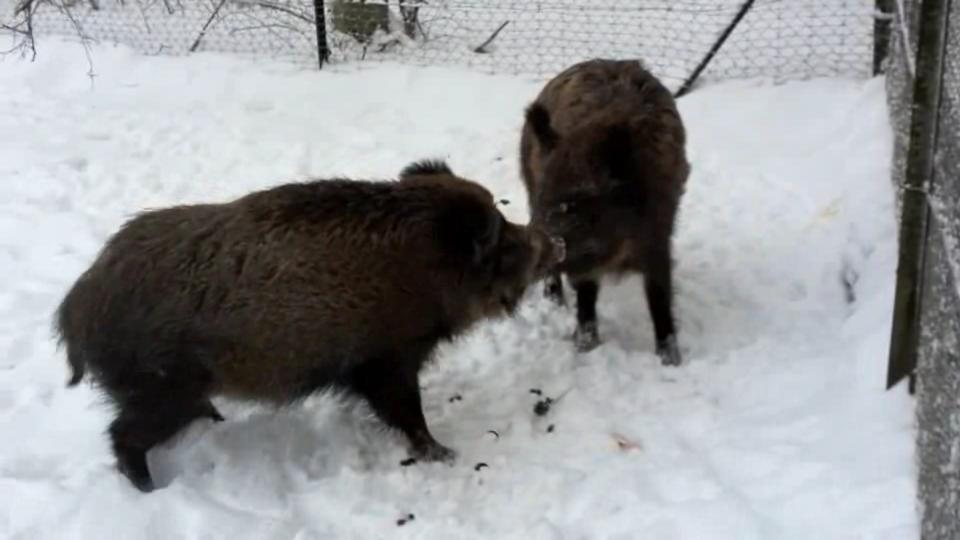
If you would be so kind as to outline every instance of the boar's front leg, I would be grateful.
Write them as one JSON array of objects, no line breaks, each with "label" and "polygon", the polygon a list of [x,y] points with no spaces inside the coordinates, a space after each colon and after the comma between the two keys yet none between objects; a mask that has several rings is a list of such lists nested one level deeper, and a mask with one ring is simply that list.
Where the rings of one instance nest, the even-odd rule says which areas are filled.
[{"label": "boar's front leg", "polygon": [[400,430],[409,440],[413,456],[419,460],[450,462],[455,458],[455,452],[436,441],[428,430],[422,408],[418,377],[418,372],[422,361],[391,357],[371,359],[356,367],[349,385],[353,391],[365,398],[379,418],[389,426]]},{"label": "boar's front leg", "polygon": [[675,325],[672,307],[672,293],[671,262],[669,248],[662,246],[658,249],[653,249],[647,259],[647,267],[644,273],[645,290],[656,337],[656,351],[663,365],[672,366],[677,366],[681,364],[682,360],[677,342]]},{"label": "boar's front leg", "polygon": [[581,279],[575,281],[573,285],[577,295],[577,326],[574,336],[575,345],[579,352],[588,352],[596,348],[600,343],[598,331],[596,307],[599,289],[599,283],[594,279]]}]

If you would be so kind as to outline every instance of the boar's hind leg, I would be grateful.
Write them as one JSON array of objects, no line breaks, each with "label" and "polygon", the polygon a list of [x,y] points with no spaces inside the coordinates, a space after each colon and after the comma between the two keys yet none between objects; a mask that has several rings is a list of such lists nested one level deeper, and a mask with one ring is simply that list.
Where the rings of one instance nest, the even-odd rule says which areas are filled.
[{"label": "boar's hind leg", "polygon": [[209,375],[204,373],[172,373],[168,372],[147,377],[139,376],[137,381],[125,381],[123,392],[111,392],[122,397],[117,402],[119,414],[109,428],[118,468],[139,491],[148,492],[154,490],[154,483],[147,466],[146,455],[151,448],[170,439],[197,418],[210,418],[218,422],[223,418],[208,399]]},{"label": "boar's hind leg", "polygon": [[577,295],[577,327],[574,335],[574,339],[577,350],[581,352],[587,352],[592,350],[600,344],[598,332],[596,306],[599,289],[598,281],[592,279],[577,280],[574,285]]},{"label": "boar's hind leg", "polygon": [[677,342],[675,325],[672,307],[672,291],[671,264],[669,248],[654,249],[647,259],[647,266],[644,276],[645,289],[656,338],[656,351],[663,365],[680,365],[682,361]]},{"label": "boar's hind leg", "polygon": [[565,306],[565,297],[561,273],[557,272],[553,272],[547,277],[544,283],[544,296],[550,300],[561,306]]},{"label": "boar's hind leg", "polygon": [[201,417],[209,418],[215,422],[222,422],[226,420],[222,415],[208,399],[205,404],[202,405],[202,412]]},{"label": "boar's hind leg", "polygon": [[450,462],[455,458],[455,452],[437,442],[429,432],[423,413],[418,379],[419,361],[407,361],[402,358],[370,359],[357,367],[350,382],[350,386],[353,391],[365,398],[379,418],[389,426],[400,430],[409,439],[414,457],[426,461],[439,461]]}]

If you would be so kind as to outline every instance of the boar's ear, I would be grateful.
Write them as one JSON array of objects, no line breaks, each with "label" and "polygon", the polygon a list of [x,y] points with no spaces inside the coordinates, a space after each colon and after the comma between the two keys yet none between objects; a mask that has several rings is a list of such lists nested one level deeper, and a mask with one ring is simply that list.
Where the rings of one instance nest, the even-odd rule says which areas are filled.
[{"label": "boar's ear", "polygon": [[559,139],[559,134],[552,128],[550,114],[542,104],[534,102],[526,110],[526,121],[530,126],[539,143],[547,150],[551,150],[556,146]]},{"label": "boar's ear", "polygon": [[467,260],[472,264],[478,264],[485,260],[498,246],[502,219],[500,213],[491,205],[484,204],[478,200],[461,200],[452,202],[440,212],[435,226],[443,251],[462,260]]},{"label": "boar's ear", "polygon": [[631,180],[635,175],[635,162],[633,156],[633,137],[629,125],[625,123],[617,123],[610,127],[606,132],[600,143],[600,158],[607,167],[610,174],[615,180]]},{"label": "boar's ear", "polygon": [[455,175],[445,161],[437,159],[424,159],[407,165],[399,174],[400,180],[413,176],[440,175]]}]

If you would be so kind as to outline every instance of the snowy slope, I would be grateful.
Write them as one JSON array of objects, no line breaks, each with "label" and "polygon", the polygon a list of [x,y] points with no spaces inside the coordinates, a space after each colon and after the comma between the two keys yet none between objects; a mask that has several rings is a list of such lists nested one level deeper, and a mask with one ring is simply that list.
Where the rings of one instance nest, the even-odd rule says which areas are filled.
[{"label": "snowy slope", "polygon": [[[605,345],[579,357],[565,338],[573,329],[572,313],[555,310],[534,291],[516,319],[487,324],[443,352],[424,378],[427,419],[438,439],[461,452],[457,465],[397,466],[406,453],[399,437],[385,432],[361,409],[321,397],[280,413],[225,402],[226,423],[197,422],[180,440],[151,454],[151,464],[165,488],[145,497],[115,472],[103,432],[110,412],[88,386],[66,390],[66,363],[50,338],[50,316],[61,296],[123,219],[139,209],[179,203],[226,200],[253,189],[308,176],[390,177],[413,158],[447,156],[455,172],[483,181],[497,196],[509,199],[508,218],[523,221],[527,212],[516,163],[521,111],[543,82],[390,64],[320,73],[205,54],[184,58],[141,57],[124,48],[96,48],[97,76],[91,89],[80,50],[49,39],[38,63],[0,62],[0,386],[0,538],[298,538],[613,538],[696,539],[915,538],[912,402],[902,389],[882,391],[892,301],[895,231],[888,167],[891,141],[881,82],[821,80],[773,87],[755,80],[703,89],[680,102],[689,130],[693,168],[676,241],[678,315],[688,364],[677,370],[659,367],[641,286],[633,279],[603,288],[599,308]],[[532,387],[560,400],[546,417],[534,416]],[[411,512],[416,519],[398,527],[397,520]]]}]

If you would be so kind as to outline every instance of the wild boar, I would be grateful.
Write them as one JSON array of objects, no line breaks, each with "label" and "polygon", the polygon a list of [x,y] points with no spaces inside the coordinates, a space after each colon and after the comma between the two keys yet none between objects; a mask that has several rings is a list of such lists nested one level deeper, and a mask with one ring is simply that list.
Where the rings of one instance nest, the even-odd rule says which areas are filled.
[{"label": "wild boar", "polygon": [[550,80],[527,110],[520,145],[522,176],[528,192],[533,225],[566,241],[567,258],[546,282],[546,294],[563,305],[564,301],[562,274],[566,274],[576,292],[577,328],[574,337],[579,351],[588,351],[599,345],[596,306],[601,276],[642,272],[656,339],[656,350],[664,365],[681,364],[672,305],[672,272],[671,245],[677,211],[690,170],[685,151],[685,129],[674,100],[668,90],[640,62],[596,59],[574,65]]},{"label": "wild boar", "polygon": [[278,405],[288,404],[330,387],[365,399],[383,422],[405,434],[417,459],[452,461],[455,452],[437,442],[428,430],[422,410],[418,374],[438,344],[456,337],[484,318],[512,313],[528,284],[541,277],[562,258],[563,249],[539,231],[507,222],[484,187],[456,176],[443,162],[421,161],[404,168],[397,181],[358,181],[339,179],[280,185],[222,204],[200,204],[147,211],[128,221],[107,243],[93,264],[74,284],[57,311],[56,328],[73,372],[68,384],[76,385],[88,371],[114,404],[118,414],[108,429],[119,470],[142,492],[155,489],[145,456],[153,446],[168,440],[197,418],[224,419],[209,400],[217,395]]}]

